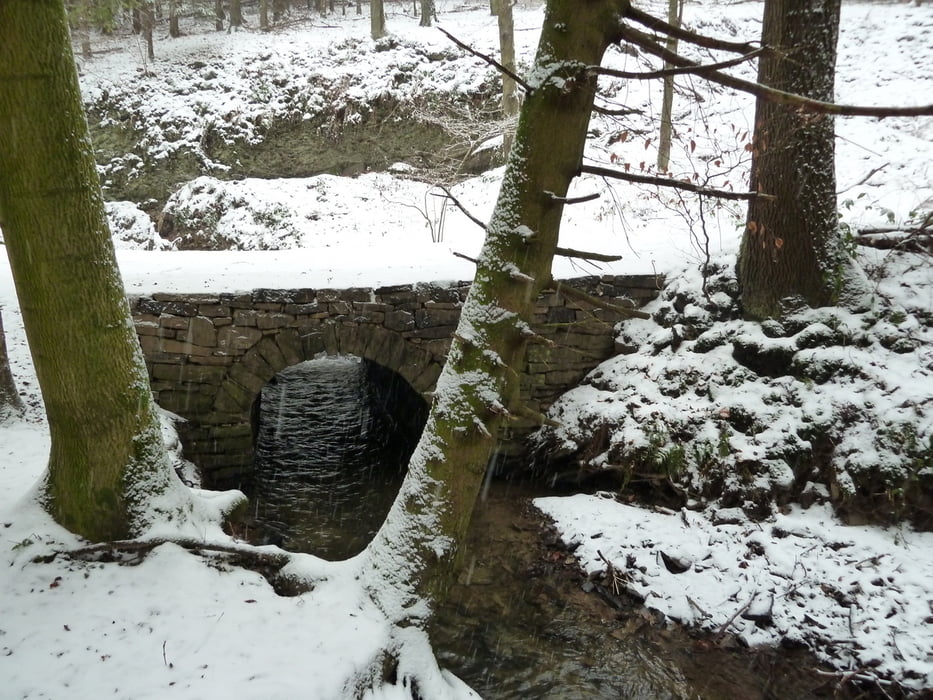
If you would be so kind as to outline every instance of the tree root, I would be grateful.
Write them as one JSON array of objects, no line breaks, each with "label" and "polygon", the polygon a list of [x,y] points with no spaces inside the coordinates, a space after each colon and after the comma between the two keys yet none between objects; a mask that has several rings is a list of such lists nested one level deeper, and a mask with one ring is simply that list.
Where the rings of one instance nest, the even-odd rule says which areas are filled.
[{"label": "tree root", "polygon": [[294,554],[283,551],[266,551],[247,545],[211,543],[191,539],[157,538],[149,540],[123,540],[93,544],[78,549],[58,551],[48,555],[37,557],[32,561],[39,563],[49,563],[59,556],[74,560],[97,562],[113,562],[125,565],[138,565],[151,551],[164,544],[174,544],[202,557],[257,572],[267,580],[279,596],[294,596],[311,591],[315,587],[312,582],[282,573],[282,569],[294,559]]}]

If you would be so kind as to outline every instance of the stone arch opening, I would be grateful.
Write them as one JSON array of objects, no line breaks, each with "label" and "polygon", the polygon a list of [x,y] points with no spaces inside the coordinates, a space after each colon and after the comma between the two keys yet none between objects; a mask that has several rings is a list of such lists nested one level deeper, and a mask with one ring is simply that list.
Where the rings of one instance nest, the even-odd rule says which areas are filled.
[{"label": "stone arch opening", "polygon": [[254,531],[261,540],[281,544],[295,551],[306,551],[331,559],[349,557],[361,551],[381,524],[396,495],[427,416],[427,403],[399,374],[367,359],[349,355],[323,356],[288,367],[275,375],[261,391],[254,407],[254,463],[249,488]]}]

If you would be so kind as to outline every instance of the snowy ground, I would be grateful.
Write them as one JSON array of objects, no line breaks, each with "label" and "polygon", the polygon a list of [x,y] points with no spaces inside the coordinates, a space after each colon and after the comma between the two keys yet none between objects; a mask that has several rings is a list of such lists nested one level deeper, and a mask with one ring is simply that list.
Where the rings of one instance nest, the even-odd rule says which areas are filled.
[{"label": "snowy ground", "polygon": [[[137,565],[33,559],[81,544],[49,520],[31,497],[47,456],[48,436],[5,255],[0,265],[0,299],[14,373],[30,407],[24,420],[0,425],[0,558],[0,672],[6,697],[95,697],[105,692],[124,698],[242,698],[341,697],[346,680],[367,666],[389,641],[390,629],[354,583],[354,564],[330,564],[303,557],[300,566],[328,577],[313,593],[282,599],[257,574],[233,568],[222,572],[180,548],[165,544]],[[793,507],[757,525],[735,512],[658,513],[597,496],[539,500],[588,571],[607,568],[600,555],[611,562],[621,585],[645,596],[647,604],[682,622],[737,633],[753,645],[799,640],[842,672],[895,680],[914,690],[933,687],[933,537],[906,528],[844,527],[823,506]],[[482,233],[452,207],[441,217],[429,184],[372,172],[356,179],[326,177],[284,181],[203,182],[176,195],[180,205],[213,188],[216,201],[236,202],[215,225],[239,250],[214,253],[138,249],[164,246],[133,205],[114,205],[111,218],[130,222],[118,237],[120,266],[130,293],[230,291],[260,287],[343,287],[472,277],[471,266],[451,253],[477,254]],[[199,141],[205,123],[232,113],[239,137],[262,137],[255,125],[292,108],[267,80],[257,92],[256,55],[294,84],[316,64],[324,74],[339,65],[324,57],[338,55],[348,95],[359,102],[387,88],[378,79],[406,55],[418,68],[422,88],[468,88],[490,78],[478,60],[456,59],[437,76],[410,46],[450,47],[440,35],[402,14],[392,14],[388,28],[404,39],[401,49],[377,52],[365,38],[368,19],[331,17],[325,25],[297,24],[286,32],[194,35],[177,42],[157,40],[156,77],[142,91],[136,40],[113,39],[118,49],[83,66],[87,98],[129,99],[150,118],[153,155]],[[694,208],[681,209],[679,197],[647,188],[609,188],[596,178],[580,178],[576,193],[602,192],[602,198],[568,211],[563,246],[623,254],[604,272],[668,272],[701,259],[705,246],[715,255],[733,255],[742,211],[731,205],[710,213],[706,241]],[[838,179],[843,220],[852,227],[906,222],[933,203],[933,120],[847,120],[838,123]],[[846,3],[840,50],[838,99],[861,103],[913,103],[931,92],[933,4]],[[744,188],[751,100],[690,80],[683,82],[675,111],[680,130],[672,172],[721,187]],[[621,123],[598,122],[586,158],[650,171],[653,126],[636,118]],[[755,38],[761,4],[687,4],[687,19],[700,31]],[[484,7],[440,2],[441,22],[488,53],[494,50],[495,26]],[[458,184],[454,193],[482,220],[491,212],[500,176],[495,172]],[[656,114],[659,96],[643,83],[607,83],[615,101]],[[517,7],[519,50],[527,61],[542,15],[538,4]],[[196,84],[180,68],[193,54],[211,53],[226,73]],[[911,286],[903,307],[933,309],[933,285],[927,265],[925,280]],[[593,272],[561,261],[555,277]],[[616,52],[609,60],[631,70],[640,61]],[[897,300],[898,280],[885,280],[878,288]],[[186,534],[223,542],[219,530]],[[444,684],[453,698],[467,693],[453,681]],[[912,389],[932,395],[929,383]]]}]

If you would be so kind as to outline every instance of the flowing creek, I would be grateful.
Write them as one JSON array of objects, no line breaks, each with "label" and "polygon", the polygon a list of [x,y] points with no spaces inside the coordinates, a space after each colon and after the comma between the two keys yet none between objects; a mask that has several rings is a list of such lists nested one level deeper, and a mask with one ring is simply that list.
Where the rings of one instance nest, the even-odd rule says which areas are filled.
[{"label": "flowing creek", "polygon": [[[798,651],[748,651],[694,636],[677,627],[665,627],[639,606],[613,608],[593,594],[584,593],[571,556],[562,550],[529,499],[545,493],[541,486],[492,481],[477,506],[466,551],[467,566],[448,603],[438,613],[431,633],[440,661],[486,698],[521,698],[744,699],[825,697],[829,682],[816,674],[814,658]],[[357,358],[330,358],[304,363],[282,372],[262,391],[255,477],[251,495],[254,541],[278,543],[288,550],[308,552],[329,559],[344,559],[361,551],[382,522],[402,480],[406,463],[427,415],[424,403],[397,374]]]}]

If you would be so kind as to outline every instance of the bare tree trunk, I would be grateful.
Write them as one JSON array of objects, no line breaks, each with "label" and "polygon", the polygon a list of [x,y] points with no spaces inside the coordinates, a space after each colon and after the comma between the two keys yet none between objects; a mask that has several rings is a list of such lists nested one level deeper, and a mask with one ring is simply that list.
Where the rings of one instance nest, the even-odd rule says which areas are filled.
[{"label": "bare tree trunk", "polygon": [[[497,15],[500,49],[500,63],[506,68],[514,73],[515,67],[513,0],[493,0],[493,11]],[[507,117],[512,117],[518,114],[519,108],[519,102],[516,83],[512,77],[504,74],[500,77],[502,81],[502,96],[501,103],[503,114]]]},{"label": "bare tree trunk", "polygon": [[165,449],[143,359],[119,273],[105,213],[93,151],[82,106],[63,1],[3,0],[0,4],[0,170],[0,212],[9,261],[49,421],[51,452],[45,485],[45,504],[58,523],[90,540],[112,540],[138,534],[159,517],[181,517],[188,497],[174,474]]},{"label": "bare tree trunk", "polygon": [[223,31],[225,16],[223,6],[223,0],[215,0],[214,8],[215,18],[215,31]]},{"label": "bare tree trunk", "polygon": [[20,415],[23,411],[23,405],[15,383],[9,363],[2,318],[2,310],[0,310],[0,422],[13,415]]},{"label": "bare tree trunk", "polygon": [[432,18],[434,14],[434,0],[421,0],[421,14],[419,26],[426,27],[430,27],[432,24]]},{"label": "bare tree trunk", "polygon": [[229,17],[230,25],[228,30],[239,29],[243,22],[241,4],[241,0],[230,0],[229,13]]},{"label": "bare tree trunk", "polygon": [[[659,172],[667,172],[669,165],[673,128],[672,121],[673,93],[674,89],[674,78],[671,74],[663,78],[662,107],[660,121],[659,144],[657,162]],[[669,0],[668,9],[668,22],[677,27],[681,25],[684,0]],[[673,52],[677,51],[678,42],[676,37],[669,36],[666,43],[667,50]],[[665,63],[664,68],[671,68],[671,64]]]},{"label": "bare tree trunk", "polygon": [[89,59],[92,57],[92,49],[90,35],[90,25],[86,17],[82,17],[79,21],[79,30],[78,32],[80,39],[82,58]]},{"label": "bare tree trunk", "polygon": [[173,38],[177,38],[181,36],[177,11],[177,4],[178,0],[169,0],[169,35]]},{"label": "bare tree trunk", "polygon": [[268,8],[269,0],[259,0],[259,26],[261,31],[268,31],[269,29]]},{"label": "bare tree trunk", "polygon": [[146,2],[142,4],[141,13],[141,28],[147,49],[147,56],[150,60],[154,59],[154,48],[153,39],[154,17],[153,6],[151,2]]},{"label": "bare tree trunk", "polygon": [[[757,100],[750,189],[776,195],[776,201],[751,200],[739,256],[738,273],[743,311],[749,320],[781,316],[784,299],[816,307],[837,303],[843,296],[861,294],[865,281],[842,246],[836,212],[833,116],[806,113],[795,107]],[[819,100],[833,101],[840,0],[766,0],[761,42],[774,49],[759,58],[759,83]]]},{"label": "bare tree trunk", "polygon": [[386,30],[384,8],[383,0],[370,0],[371,18],[371,37],[374,41],[385,36]]},{"label": "bare tree trunk", "polygon": [[538,76],[522,108],[514,143],[472,285],[437,389],[426,427],[410,462],[408,474],[386,521],[359,561],[367,590],[393,623],[425,625],[431,602],[444,598],[456,572],[458,544],[463,540],[491,456],[496,449],[499,424],[509,415],[522,412],[517,399],[526,344],[535,340],[530,328],[536,297],[550,282],[552,261],[558,237],[564,196],[580,165],[596,88],[596,75],[586,67],[599,64],[606,47],[616,39],[622,11],[628,6],[627,0],[549,0],[533,74]]}]

